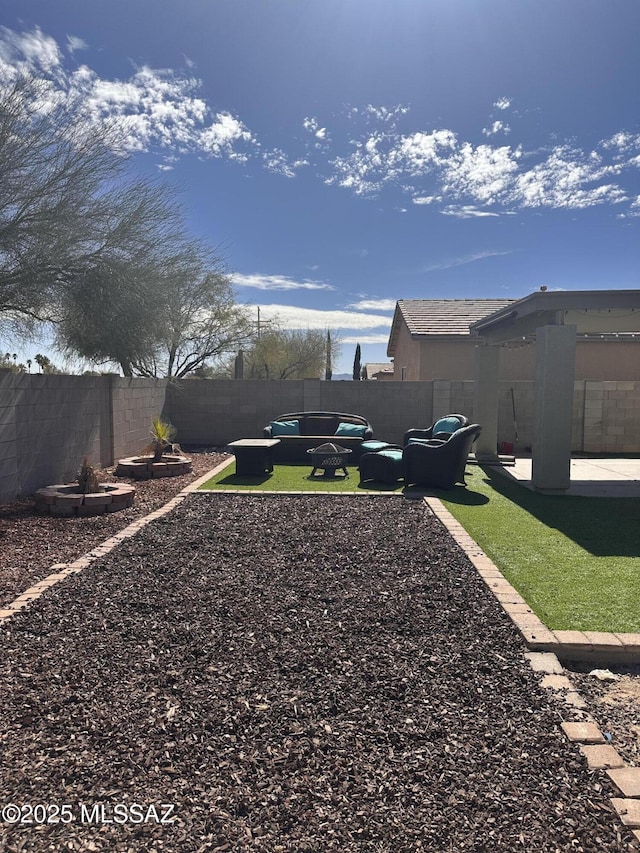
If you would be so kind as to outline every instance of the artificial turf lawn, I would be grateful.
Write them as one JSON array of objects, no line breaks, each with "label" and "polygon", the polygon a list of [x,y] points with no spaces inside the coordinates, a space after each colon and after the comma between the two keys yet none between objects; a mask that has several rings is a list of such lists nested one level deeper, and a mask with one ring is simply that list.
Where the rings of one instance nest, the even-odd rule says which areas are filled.
[{"label": "artificial turf lawn", "polygon": [[495,471],[467,466],[467,488],[439,494],[444,504],[491,559],[547,627],[557,630],[640,632],[640,500],[632,498],[607,498],[543,495],[519,486]]},{"label": "artificial turf lawn", "polygon": [[311,465],[276,465],[272,474],[255,477],[239,476],[235,474],[235,464],[232,463],[200,487],[201,490],[220,489],[275,491],[351,492],[355,491],[370,492],[403,492],[403,481],[392,485],[368,481],[360,486],[358,468],[348,467],[349,477],[345,478],[340,470],[334,478],[326,478],[320,474],[311,478]]}]

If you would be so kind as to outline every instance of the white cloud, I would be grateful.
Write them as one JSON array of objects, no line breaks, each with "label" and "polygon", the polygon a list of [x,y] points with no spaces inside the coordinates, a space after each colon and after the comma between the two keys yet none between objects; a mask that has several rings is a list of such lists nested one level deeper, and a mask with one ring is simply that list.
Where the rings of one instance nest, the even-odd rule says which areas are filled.
[{"label": "white cloud", "polygon": [[394,311],[397,300],[381,298],[382,299],[363,299],[357,302],[349,304],[347,307],[351,309],[360,310],[365,310]]},{"label": "white cloud", "polygon": [[200,133],[199,141],[203,150],[211,153],[218,158],[224,154],[233,159],[246,160],[246,155],[238,153],[234,147],[237,142],[254,143],[253,137],[241,121],[229,113],[225,112],[217,114],[213,123]]},{"label": "white cloud", "polygon": [[442,196],[431,195],[433,196],[419,196],[412,199],[413,204],[422,206],[426,205],[430,205],[437,202],[442,201]]},{"label": "white cloud", "polygon": [[464,143],[454,155],[447,160],[443,170],[444,195],[459,198],[467,196],[483,204],[491,204],[499,200],[508,189],[518,169],[519,152],[507,147],[493,148],[488,145],[481,145],[474,148],[470,143]]},{"label": "white cloud", "polygon": [[297,170],[309,164],[307,160],[301,159],[290,161],[283,150],[277,148],[263,154],[263,162],[268,171],[289,178],[296,178]]},{"label": "white cloud", "polygon": [[[277,319],[284,327],[292,329],[327,329],[371,329],[383,327],[387,328],[391,326],[391,318],[373,314],[336,310],[329,310],[311,309],[288,305],[272,304],[268,305],[260,305],[261,316],[268,320]],[[381,335],[382,342],[386,342],[389,334]]]},{"label": "white cloud", "polygon": [[[244,161],[259,154],[259,146],[252,133],[239,118],[227,110],[213,111],[200,95],[201,83],[197,78],[183,75],[171,69],[155,69],[145,66],[138,67],[127,80],[103,78],[86,65],[68,71],[63,68],[60,49],[54,39],[45,35],[37,28],[31,32],[19,34],[6,28],[0,28],[0,80],[11,81],[20,73],[44,76],[50,81],[50,98],[74,99],[83,105],[89,122],[112,121],[123,133],[123,147],[130,151],[148,151],[154,148],[181,155],[188,153]],[[67,46],[70,51],[86,49],[87,45],[77,36],[67,36]]]},{"label": "white cloud", "polygon": [[565,146],[558,146],[551,153],[546,160],[532,167],[526,172],[517,176],[511,197],[525,207],[546,207],[580,209],[606,202],[616,204],[627,199],[625,192],[614,183],[601,183],[597,186],[592,185],[616,173],[618,168],[603,163],[601,158],[595,151],[586,156],[583,151]]},{"label": "white cloud", "polygon": [[402,138],[399,144],[397,154],[402,160],[410,173],[416,175],[431,171],[435,167],[441,165],[455,148],[457,143],[456,134],[449,130],[440,130],[427,133],[421,132],[415,133],[410,136]]},{"label": "white cloud", "polygon": [[340,335],[340,342],[344,344],[353,344],[370,345],[387,344],[389,340],[389,333],[379,333],[381,334],[361,335],[363,334],[349,335]]},{"label": "white cloud", "polygon": [[457,258],[449,259],[426,267],[421,271],[425,273],[444,270],[472,263],[476,261],[492,257],[508,255],[512,253],[512,250],[504,251],[500,251],[486,250]]},{"label": "white cloud", "polygon": [[499,217],[500,214],[493,212],[480,209],[471,205],[462,205],[458,206],[454,205],[450,205],[442,210],[442,214],[459,218],[472,218],[495,217]]},{"label": "white cloud", "polygon": [[[4,70],[7,80],[14,80],[22,73],[28,73],[31,68],[50,74],[58,71],[61,67],[62,56],[55,39],[45,34],[37,27],[31,32],[18,33],[5,27],[0,27],[0,65],[5,66]],[[11,77],[7,74],[12,71]]]},{"label": "white cloud", "polygon": [[[306,165],[328,185],[335,185],[361,196],[372,196],[391,186],[398,195],[406,194],[414,205],[438,205],[446,216],[488,217],[515,213],[516,209],[554,208],[579,210],[595,206],[615,206],[620,215],[635,214],[636,181],[640,162],[640,134],[623,130],[612,133],[591,150],[565,144],[527,150],[523,145],[499,146],[490,143],[495,135],[509,133],[509,125],[498,118],[482,130],[487,142],[479,145],[459,137],[452,128],[407,128],[410,112],[404,104],[347,106],[342,117],[348,121],[346,132],[338,139],[335,125],[330,131],[313,115],[301,119],[306,135],[268,148],[232,109],[206,101],[201,82],[193,73],[139,66],[125,79],[104,78],[86,64],[70,69],[63,66],[63,53],[57,42],[38,28],[20,33],[0,26],[0,83],[12,83],[20,74],[40,76],[48,82],[36,109],[51,110],[64,100],[82,104],[89,123],[111,121],[121,129],[126,152],[152,152],[163,164],[157,168],[165,171],[182,156],[223,158],[245,164],[250,161],[279,176],[292,178]],[[65,48],[72,53],[89,49],[79,36],[67,35]],[[511,107],[510,97],[496,98],[493,109],[503,111]],[[390,203],[397,209],[398,196]],[[194,66],[185,58],[184,67]]]},{"label": "white cloud", "polygon": [[82,38],[75,36],[71,35],[67,35],[67,48],[70,53],[75,53],[76,51],[87,50],[89,46]]},{"label": "white cloud", "polygon": [[279,291],[302,290],[336,290],[333,286],[327,283],[312,281],[305,279],[298,281],[282,275],[268,275],[255,273],[247,275],[241,274],[234,274],[232,277],[233,284],[239,287],[248,287],[263,290],[275,290]]},{"label": "white cloud", "polygon": [[395,123],[396,119],[407,114],[409,110],[409,108],[401,104],[396,105],[392,107],[376,106],[369,104],[364,109],[364,114],[375,119],[380,122],[389,123]]},{"label": "white cloud", "polygon": [[482,133],[486,136],[492,136],[497,134],[501,132],[505,134],[509,134],[511,129],[509,125],[497,120],[498,121],[494,121],[490,128],[482,128]]}]

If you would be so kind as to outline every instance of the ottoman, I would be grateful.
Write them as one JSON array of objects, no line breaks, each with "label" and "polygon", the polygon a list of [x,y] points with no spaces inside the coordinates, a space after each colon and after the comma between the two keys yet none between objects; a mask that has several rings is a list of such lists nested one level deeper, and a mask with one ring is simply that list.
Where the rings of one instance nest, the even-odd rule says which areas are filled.
[{"label": "ottoman", "polygon": [[361,443],[360,448],[360,454],[361,456],[367,453],[376,453],[382,450],[393,449],[402,450],[401,446],[383,441],[375,440],[368,440]]},{"label": "ottoman", "polygon": [[360,457],[360,481],[361,483],[367,480],[372,480],[390,484],[394,484],[403,477],[402,449],[384,449],[374,453],[366,453]]}]

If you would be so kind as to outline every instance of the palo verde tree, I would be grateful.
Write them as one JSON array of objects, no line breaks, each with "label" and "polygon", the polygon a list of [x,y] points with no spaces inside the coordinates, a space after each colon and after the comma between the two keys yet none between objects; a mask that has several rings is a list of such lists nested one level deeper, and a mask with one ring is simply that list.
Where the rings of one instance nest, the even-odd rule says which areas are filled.
[{"label": "palo verde tree", "polygon": [[0,323],[7,326],[57,320],[62,305],[75,295],[78,279],[145,256],[153,246],[160,244],[168,227],[173,227],[173,209],[165,189],[151,181],[133,178],[127,159],[118,149],[118,137],[111,128],[90,123],[81,105],[70,98],[62,98],[45,80],[24,77],[0,86]]},{"label": "palo verde tree", "polygon": [[135,177],[114,128],[91,120],[81,102],[62,96],[45,80],[31,77],[0,85],[0,330],[23,332],[44,322],[52,324],[59,349],[70,355],[77,355],[98,363],[117,363],[126,376],[185,376],[249,336],[251,328],[233,302],[232,292],[218,258],[202,244],[187,237],[182,213],[171,190],[160,183]]},{"label": "palo verde tree", "polygon": [[90,120],[82,103],[61,96],[45,79],[23,78],[0,86],[0,328],[25,330],[41,322],[52,323],[58,347],[68,355],[77,355],[98,363],[117,363],[125,375],[184,376],[215,358],[251,333],[235,303],[219,260],[204,244],[189,238],[174,193],[161,183],[135,177],[114,128]]},{"label": "palo verde tree", "polygon": [[192,373],[200,373],[252,337],[253,327],[242,307],[235,304],[230,281],[219,258],[202,243],[181,235],[165,242],[161,248],[146,258],[144,264],[108,265],[91,271],[88,280],[78,280],[76,289],[58,326],[58,341],[61,348],[96,362],[116,362],[126,376],[182,378]]}]

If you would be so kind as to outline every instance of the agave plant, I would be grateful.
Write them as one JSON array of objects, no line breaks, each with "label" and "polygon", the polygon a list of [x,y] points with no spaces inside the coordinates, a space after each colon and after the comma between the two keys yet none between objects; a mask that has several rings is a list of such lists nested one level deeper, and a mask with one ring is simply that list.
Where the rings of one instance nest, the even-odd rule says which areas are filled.
[{"label": "agave plant", "polygon": [[78,473],[77,478],[80,494],[94,493],[100,491],[99,481],[96,473],[93,467],[88,462],[88,458],[84,457],[80,471]]},{"label": "agave plant", "polygon": [[172,440],[175,436],[176,432],[175,428],[170,424],[158,417],[152,418],[152,426],[150,432],[153,440],[143,450],[143,454],[152,453],[154,462],[160,462],[164,453],[169,449],[172,452],[180,451],[178,445],[173,444]]}]

